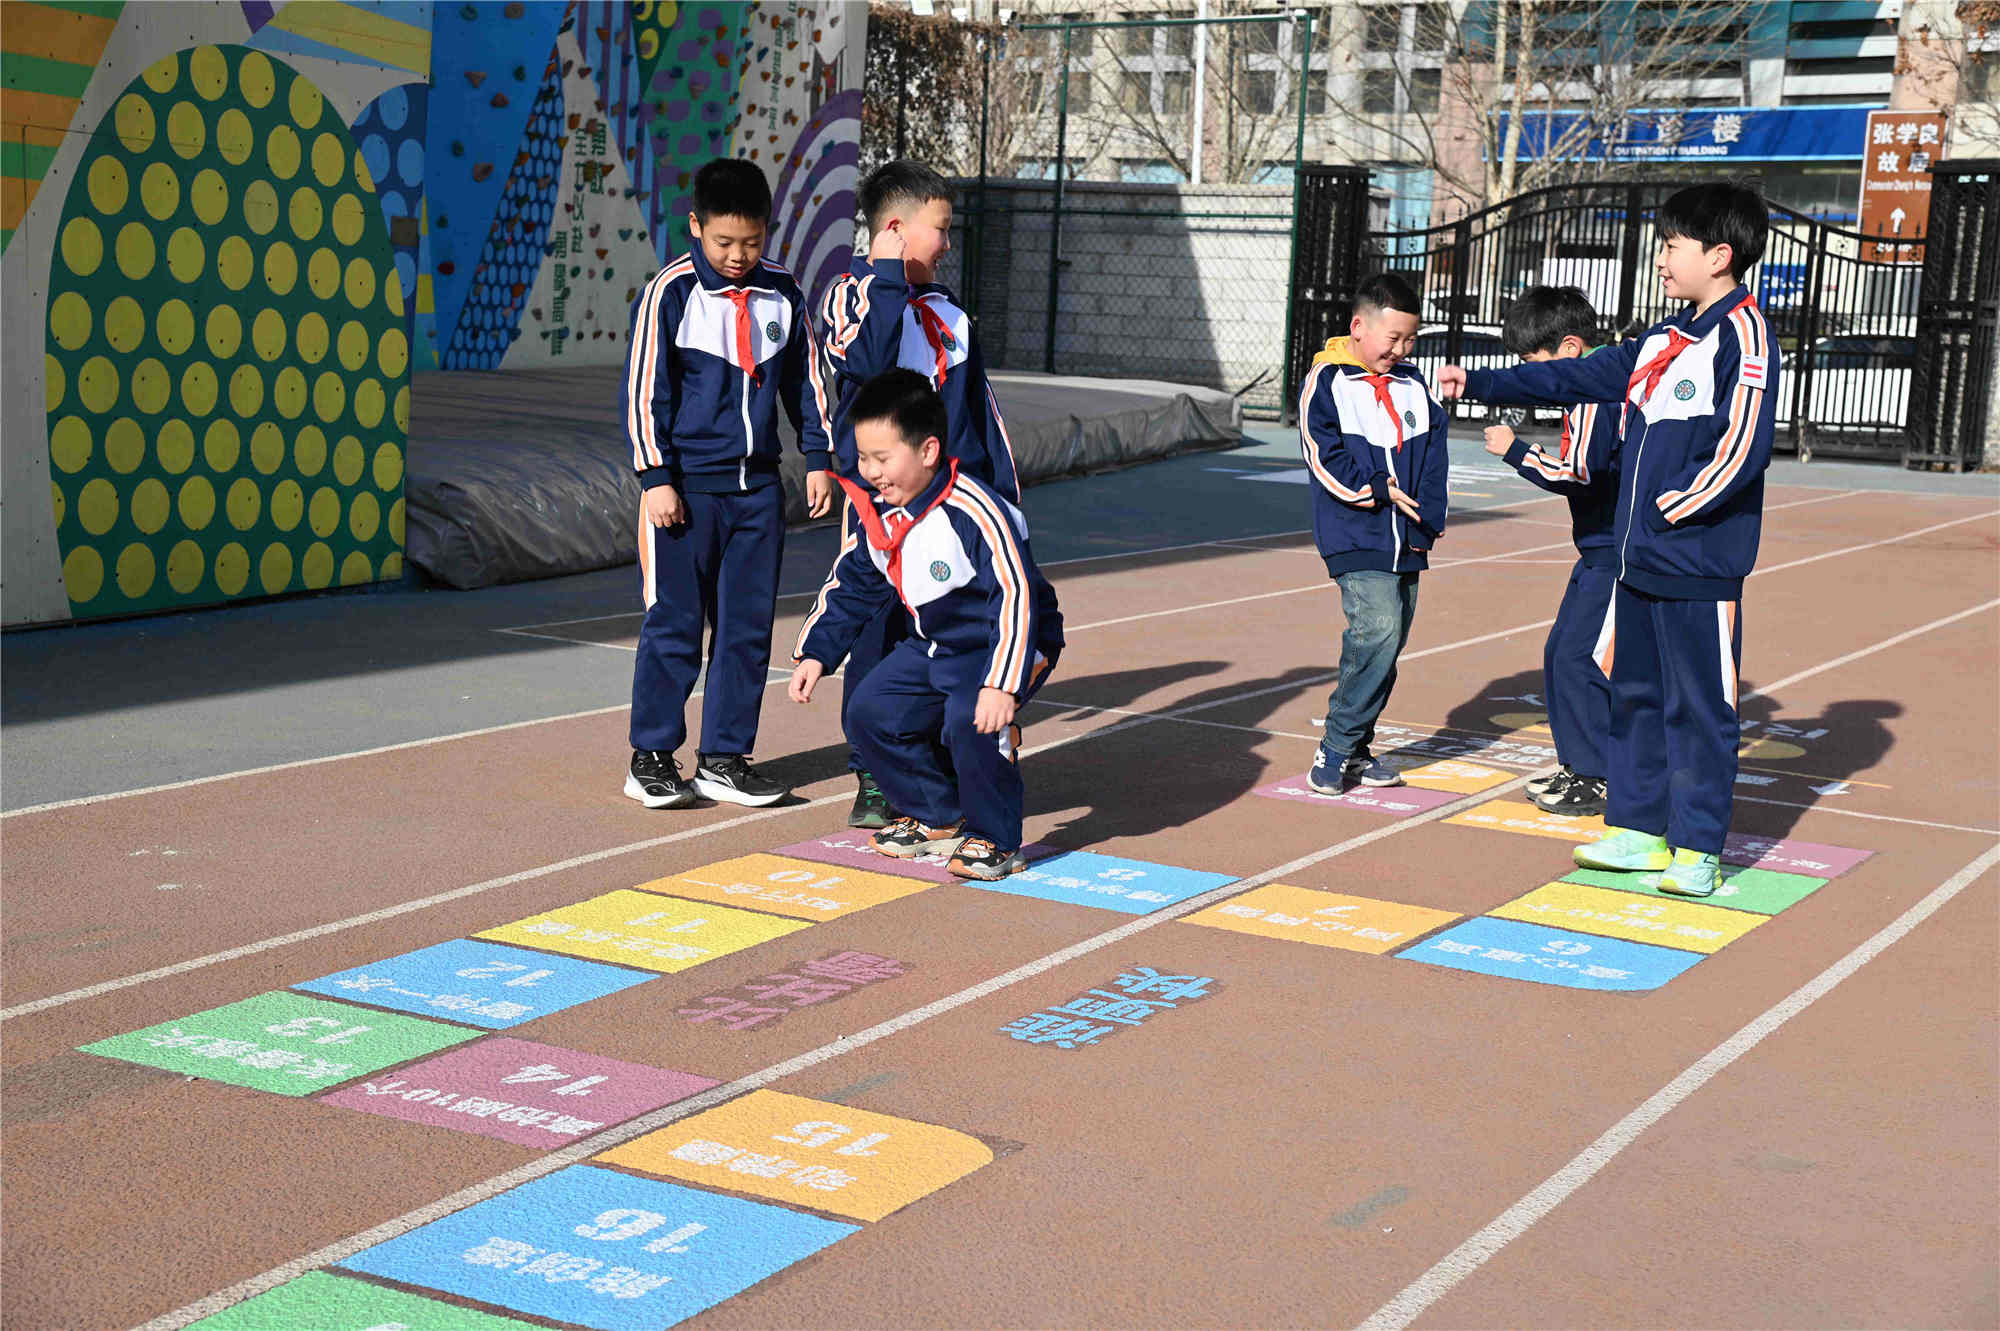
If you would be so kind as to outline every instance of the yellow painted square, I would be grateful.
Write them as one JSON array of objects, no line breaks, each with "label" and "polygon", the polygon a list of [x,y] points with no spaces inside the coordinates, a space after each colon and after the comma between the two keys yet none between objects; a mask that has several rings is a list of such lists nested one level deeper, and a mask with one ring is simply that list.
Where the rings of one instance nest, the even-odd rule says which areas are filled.
[{"label": "yellow painted square", "polygon": [[813,921],[830,920],[934,887],[932,882],[760,853],[723,861],[639,885],[640,890],[741,906]]},{"label": "yellow painted square", "polygon": [[1185,922],[1244,933],[1374,954],[1383,954],[1460,917],[1456,913],[1287,885],[1271,883],[1183,918]]},{"label": "yellow painted square", "polygon": [[1466,794],[1476,793],[1504,783],[1511,778],[1509,773],[1457,759],[1445,759],[1405,770],[1402,774],[1408,784],[1422,788]]},{"label": "yellow painted square", "polygon": [[1692,902],[1644,896],[1560,880],[1545,885],[1489,913],[1494,916],[1694,952],[1713,953],[1771,917]]},{"label": "yellow painted square", "polygon": [[880,1219],[993,1161],[992,1151],[979,1140],[954,1130],[768,1090],[761,1090],[625,1143],[594,1159],[659,1176],[766,1198],[863,1221]]},{"label": "yellow painted square", "polygon": [[527,946],[637,968],[671,973],[809,927],[806,923],[704,903],[684,901],[629,889],[623,889],[478,933],[478,938]]},{"label": "yellow painted square", "polygon": [[1496,799],[1444,820],[1451,824],[1482,827],[1580,843],[1593,841],[1607,834],[1602,816],[1566,816],[1549,813],[1525,802]]}]

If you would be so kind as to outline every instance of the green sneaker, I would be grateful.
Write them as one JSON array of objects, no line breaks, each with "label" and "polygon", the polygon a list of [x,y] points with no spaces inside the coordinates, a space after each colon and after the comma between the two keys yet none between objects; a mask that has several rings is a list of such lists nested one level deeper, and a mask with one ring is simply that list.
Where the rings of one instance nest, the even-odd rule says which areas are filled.
[{"label": "green sneaker", "polygon": [[1574,862],[1583,868],[1636,872],[1663,871],[1673,863],[1673,853],[1663,837],[1623,828],[1609,827],[1605,836],[1594,842],[1577,846],[1573,853]]},{"label": "green sneaker", "polygon": [[1671,866],[1662,874],[1657,885],[1659,891],[1679,896],[1696,897],[1708,897],[1715,892],[1719,883],[1719,857],[1715,854],[1679,849],[1674,852]]},{"label": "green sneaker", "polygon": [[888,801],[870,773],[860,771],[857,775],[857,794],[848,818],[849,827],[865,829],[880,829],[888,827],[898,816],[890,807]]}]

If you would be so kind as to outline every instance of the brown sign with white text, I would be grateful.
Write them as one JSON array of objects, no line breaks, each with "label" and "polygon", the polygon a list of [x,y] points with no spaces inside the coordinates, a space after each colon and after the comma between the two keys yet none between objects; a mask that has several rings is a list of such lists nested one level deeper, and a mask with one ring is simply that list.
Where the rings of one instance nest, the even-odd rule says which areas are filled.
[{"label": "brown sign with white text", "polygon": [[1867,143],[1864,149],[1858,228],[1863,235],[1909,237],[1906,243],[1863,242],[1860,257],[1874,263],[1921,264],[1924,250],[1920,243],[1927,230],[1931,196],[1930,167],[1943,152],[1946,115],[1938,111],[1870,111],[1867,120]]}]

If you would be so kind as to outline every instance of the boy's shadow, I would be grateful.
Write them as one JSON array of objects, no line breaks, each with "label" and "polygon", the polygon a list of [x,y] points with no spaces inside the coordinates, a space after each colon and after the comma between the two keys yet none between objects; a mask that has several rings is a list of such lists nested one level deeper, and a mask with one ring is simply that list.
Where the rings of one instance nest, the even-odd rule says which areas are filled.
[{"label": "boy's shadow", "polygon": [[[1324,666],[1299,666],[1273,677],[1231,683],[1152,707],[1149,711],[1187,714],[1187,721],[1129,721],[1133,737],[1109,736],[1093,741],[1101,755],[1123,745],[1128,755],[1075,763],[1044,761],[1029,781],[1030,809],[1081,809],[1040,838],[1065,850],[1083,849],[1119,838],[1138,838],[1191,823],[1237,800],[1267,779],[1272,762],[1256,750],[1272,738],[1260,725],[1274,710],[1268,706],[1249,719],[1239,714],[1225,723],[1225,708],[1203,706],[1261,692],[1274,706],[1291,705],[1296,690],[1307,682],[1326,683]],[[1076,701],[1101,704],[1116,688],[1100,691],[1100,682],[1123,678],[1111,674],[1073,681]],[[1300,743],[1295,767],[1302,775],[1311,764],[1312,748]],[[1073,723],[1094,714],[1088,706],[1063,718]],[[1202,674],[1223,668],[1220,662],[1201,662]],[[1210,721],[1207,726],[1190,727],[1189,722]],[[1185,742],[1191,734],[1200,734],[1199,742]],[[1063,701],[1052,685],[1052,701]]]},{"label": "boy's shadow", "polygon": [[[1743,731],[1737,784],[1735,830],[1773,837],[1788,836],[1808,809],[1825,803],[1834,808],[1846,796],[1837,787],[1879,764],[1895,743],[1895,735],[1886,723],[1904,712],[1901,704],[1887,699],[1855,699],[1833,702],[1816,718],[1783,716],[1779,700],[1753,693],[1754,685],[1745,680],[1739,716]],[[1506,732],[1496,717],[1547,711],[1541,670],[1531,669],[1493,678],[1451,709],[1444,722],[1448,740],[1465,747],[1461,757],[1474,761]],[[1515,740],[1554,746],[1544,727],[1511,732]]]}]

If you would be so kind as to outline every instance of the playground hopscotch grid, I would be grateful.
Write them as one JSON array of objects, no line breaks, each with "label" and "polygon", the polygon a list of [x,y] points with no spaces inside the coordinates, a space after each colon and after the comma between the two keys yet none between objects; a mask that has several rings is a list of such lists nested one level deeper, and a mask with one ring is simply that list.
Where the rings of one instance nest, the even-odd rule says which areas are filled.
[{"label": "playground hopscotch grid", "polygon": [[[788,935],[807,925],[799,920],[837,917],[895,897],[884,894],[880,899],[834,899],[834,897],[818,897],[818,901],[805,901],[797,898],[817,890],[819,893],[830,891],[829,875],[816,871],[816,863],[847,863],[831,855],[835,851],[858,852],[851,838],[823,837],[820,846],[802,842],[778,847],[778,857],[768,857],[768,855],[752,855],[750,859],[772,859],[778,866],[760,880],[749,873],[734,873],[726,868],[732,860],[674,875],[676,879],[706,879],[708,887],[712,887],[718,897],[694,890],[694,883],[684,883],[678,890],[672,885],[672,878],[638,884],[629,893],[652,893],[654,897],[676,897],[703,904],[700,917],[677,913],[678,907],[659,907],[653,911],[641,911],[625,920],[644,919],[640,933],[618,933],[616,929],[606,929],[607,916],[601,910],[582,919],[559,919],[549,914],[497,926],[483,933],[499,936],[508,927],[526,927],[532,923],[572,925],[570,935],[576,935],[576,943],[630,953],[623,958],[592,956],[563,950],[552,943],[554,937],[569,937],[557,934],[552,928],[530,938],[514,937],[508,943],[486,943],[486,939],[457,939],[465,945],[492,945],[494,951],[460,957],[432,957],[425,962],[434,967],[452,967],[448,973],[460,981],[459,988],[472,989],[470,981],[494,981],[494,987],[505,988],[523,977],[534,977],[536,985],[554,983],[554,973],[562,971],[562,966],[576,967],[573,974],[564,971],[564,983],[590,984],[590,971],[584,967],[594,967],[596,971],[619,971],[620,983],[616,987],[606,987],[605,994],[673,971],[670,965],[640,967],[640,970],[623,963],[640,956],[651,963],[699,964],[751,945]],[[542,1109],[536,1105],[502,1105],[500,1109],[483,1109],[494,1102],[494,1096],[474,1093],[480,1085],[486,1085],[486,1089],[493,1090],[507,1084],[506,1077],[518,1077],[522,1073],[528,1073],[530,1069],[542,1069],[539,1076],[520,1083],[508,1094],[524,1097],[533,1093],[550,1096],[550,1102],[564,1093],[564,1088],[588,1082],[585,1088],[568,1091],[570,1095],[584,1095],[584,1093],[596,1093],[596,1095],[607,1095],[598,1103],[610,1103],[608,1088],[620,1076],[642,1071],[642,1073],[666,1073],[672,1077],[680,1077],[683,1080],[668,1089],[654,1088],[654,1095],[659,1095],[654,1103],[642,1103],[640,1113],[682,1101],[701,1089],[712,1089],[713,1083],[695,1073],[674,1073],[672,1069],[641,1069],[631,1063],[600,1069],[577,1060],[585,1056],[550,1048],[548,1045],[534,1045],[532,1041],[511,1041],[520,1047],[506,1047],[507,1038],[494,1032],[545,1014],[540,1008],[523,1014],[522,1011],[516,1011],[520,991],[535,985],[516,985],[516,992],[485,996],[484,993],[428,993],[426,990],[411,986],[431,982],[388,974],[392,985],[377,985],[365,991],[346,991],[346,993],[330,993],[330,989],[325,988],[338,983],[338,975],[353,977],[370,977],[370,979],[381,979],[373,973],[395,961],[407,961],[421,953],[406,953],[404,956],[390,959],[378,967],[354,967],[359,975],[348,975],[348,972],[294,984],[296,991],[324,991],[337,1000],[322,1007],[284,1007],[267,1013],[256,1013],[252,1019],[265,1019],[266,1033],[278,1033],[278,1041],[266,1041],[268,1047],[258,1047],[258,1049],[234,1052],[238,1066],[272,1075],[298,1075],[303,1082],[313,1079],[298,1069],[318,1070],[313,1059],[327,1060],[323,1053],[306,1053],[300,1047],[282,1047],[289,1040],[293,1045],[316,1045],[343,1054],[358,1038],[351,1030],[361,1024],[352,1012],[374,1020],[374,1010],[385,994],[384,987],[401,987],[398,1003],[418,1003],[419,1000],[432,1004],[432,1015],[442,1015],[443,1019],[418,1019],[420,1025],[437,1025],[454,1032],[450,1043],[440,1043],[436,1049],[416,1049],[410,1042],[410,1028],[395,1033],[402,1042],[387,1047],[400,1061],[392,1061],[371,1075],[366,1083],[342,1083],[344,1089],[332,1089],[332,1091],[312,1091],[309,1086],[307,1092],[338,1103],[338,1095],[364,1095],[362,1085],[376,1085],[375,1095],[386,1098],[396,1087],[382,1089],[382,1081],[393,1079],[392,1074],[435,1066],[482,1046],[506,1047],[506,1059],[502,1059],[508,1067],[514,1067],[514,1070],[479,1084],[478,1081],[465,1081],[473,1090],[453,1092],[440,1089],[425,1101],[402,1100],[400,1103],[431,1103],[434,1113],[453,1113],[450,1098],[438,1103],[438,1098],[458,1095],[460,1103],[472,1102],[470,1109],[455,1109],[464,1123],[484,1123],[484,1125],[500,1125],[502,1112],[519,1111],[505,1124],[517,1128],[520,1132],[544,1131],[552,1121],[560,1121],[560,1109]],[[1594,945],[1608,945],[1608,941],[1634,941],[1634,939],[1620,939],[1617,929],[1644,929],[1644,923],[1633,922],[1659,918],[1650,905],[1635,906],[1604,902],[1604,897],[1575,897],[1550,895],[1546,889],[1561,884],[1544,883],[1511,903],[1501,903],[1472,922],[1447,911],[1434,911],[1432,915],[1442,915],[1442,920],[1411,915],[1425,907],[1401,907],[1389,902],[1341,896],[1302,887],[1285,888],[1280,882],[1253,888],[1236,898],[1241,908],[1218,916],[1224,905],[1216,904],[1186,916],[1186,924],[1229,928],[1254,933],[1268,929],[1268,937],[1292,937],[1293,940],[1382,954],[1398,955],[1398,957],[1410,957],[1410,959],[1429,959],[1410,955],[1422,941],[1437,941],[1476,921],[1493,921],[1496,923],[1514,923],[1520,927],[1535,927],[1534,915],[1547,915],[1537,908],[1584,910],[1597,918],[1583,922],[1568,930],[1571,936],[1596,938]],[[1139,887],[1128,887],[1130,880],[1098,873],[1084,873],[1084,861],[1089,853],[1074,853],[1069,859],[1077,860],[1065,870],[1062,859],[1051,859],[1037,864],[1021,886],[1029,888],[1019,895],[1038,895],[1044,899],[1065,899],[1123,911],[1142,913],[1188,901],[1192,895],[1211,892],[1236,882],[1248,883],[1250,879],[1228,879],[1226,875],[1210,875],[1211,881],[1195,881],[1185,886],[1176,885],[1163,892],[1160,883],[1166,881],[1166,873],[1172,873],[1170,865],[1144,865],[1144,861],[1112,861],[1114,869],[1124,869],[1126,873],[1144,873],[1146,869],[1160,871],[1160,880]],[[587,1253],[570,1253],[565,1247],[536,1247],[529,1232],[509,1242],[523,1246],[489,1250],[485,1257],[467,1265],[490,1267],[507,1278],[501,1285],[481,1285],[489,1296],[502,1286],[515,1291],[510,1297],[523,1298],[518,1289],[536,1289],[536,1283],[552,1288],[587,1285],[597,1280],[607,1291],[592,1291],[592,1293],[602,1293],[604,1299],[634,1299],[634,1301],[644,1301],[644,1293],[623,1293],[646,1284],[646,1277],[657,1274],[630,1266],[636,1275],[627,1275],[619,1264],[597,1259],[593,1268]],[[1742,895],[1742,901],[1732,901],[1730,905],[1714,905],[1714,907],[1695,907],[1690,905],[1690,909],[1714,909],[1723,915],[1746,915],[1746,913],[1756,913],[1759,919],[1740,925],[1740,931],[1747,931],[1767,918],[1807,898],[1826,879],[1808,879],[1808,875],[1790,875],[1794,879],[1807,879],[1805,883],[1774,883],[1774,881],[1747,881],[1754,873],[1783,877],[1774,869],[1752,869],[1750,866],[1730,875],[1726,881],[1726,895]],[[1416,789],[1427,789],[1422,781],[1426,775],[1452,781],[1477,781],[1476,793],[1492,791],[1492,795],[1504,795],[1506,791],[1492,791],[1492,785],[1506,783],[1506,785],[1518,785],[1518,780],[1509,782],[1506,773],[1470,773],[1461,768],[1475,763],[1454,763],[1450,759],[1429,764],[1445,770],[1429,773],[1413,771],[1412,784]],[[1627,897],[1653,897],[1659,899],[1644,883],[1609,885],[1571,874],[1563,883],[1590,893],[1591,890],[1608,894],[1615,890]],[[655,1235],[648,1229],[608,1238],[608,1231],[602,1235],[585,1235],[603,1243],[626,1243],[628,1240],[646,1237],[645,1248],[678,1232],[679,1222]],[[716,1162],[703,1168],[728,1169],[726,1159],[736,1159],[738,1155],[769,1155],[744,1147],[730,1147],[728,1141],[716,1148],[712,1143],[695,1153],[705,1152],[716,1156]],[[516,1307],[516,1311],[524,1311],[530,1315],[557,1315],[461,1290],[459,1294],[492,1307]],[[1776,899],[1774,892],[1790,891],[1790,898],[1766,911],[1752,905],[1752,886],[1767,894],[1757,899]],[[1049,1039],[1043,1042],[1071,1050],[1092,1043],[1103,1035],[1078,1039],[1078,1031],[1068,1033],[1068,1039]],[[904,873],[890,873],[890,877],[941,877],[938,865],[909,865]],[[571,1226],[578,1235],[610,1211],[644,1211],[636,1203],[630,1207],[607,1207],[585,1220]],[[754,1169],[770,1167],[767,1160],[719,1175],[727,1188],[732,1173],[754,1176]],[[225,1056],[232,1045],[228,1045],[230,1039],[241,1039],[229,1033],[211,1036],[212,1041],[225,1041],[222,1053],[202,1053],[207,1060]],[[604,1172],[626,1177],[620,1169],[604,1169],[604,1166],[620,1162],[610,1158],[618,1153],[618,1149],[610,1149],[603,1165],[580,1165],[586,1169],[604,1169]],[[1474,811],[1474,807],[1503,807],[1494,799],[1481,805],[1477,800],[1447,821],[1464,821],[1470,811]],[[681,931],[673,937],[649,937],[644,935],[644,928],[664,925],[664,932]],[[1528,827],[1510,827],[1508,821],[1521,821],[1512,813],[1499,821],[1501,830],[1528,833]],[[618,1123],[618,1118],[609,1116],[604,1121],[584,1121],[584,1131]],[[861,1114],[838,1105],[822,1105],[822,1110],[851,1117]],[[806,873],[806,875],[819,875],[808,879],[775,879],[770,873]],[[680,1256],[692,1251],[686,1239],[676,1239],[668,1248],[677,1249]],[[1257,921],[1267,929],[1245,927],[1252,922],[1246,909],[1261,911]],[[778,901],[772,893],[792,893],[790,904],[794,909],[782,909],[784,901]],[[1510,909],[1535,912],[1525,919],[1508,919]],[[1688,965],[1706,955],[1708,947],[1696,947]],[[748,929],[748,941],[734,943],[736,929]],[[818,905],[818,901],[832,901],[844,909],[834,909],[834,913],[824,913],[828,907]],[[622,909],[622,902],[605,908],[601,897],[577,905],[597,903],[601,908]],[[748,1221],[735,1221],[745,1234],[757,1231]],[[384,1030],[393,1025],[394,1012],[382,1015]],[[695,949],[709,954],[690,958],[680,949]],[[350,1016],[328,1015],[328,1009],[346,1008]],[[1824,847],[1794,847],[1799,854],[1824,849]],[[1312,929],[1322,937],[1312,937],[1312,935],[1295,935],[1300,929]],[[806,1203],[792,1203],[792,1209],[812,1209],[809,1198]],[[385,1270],[373,1273],[382,1279],[399,1279],[396,1275],[388,1275]],[[244,1063],[246,1057],[264,1061],[264,1067],[256,1067],[254,1063]],[[922,891],[931,883],[912,885],[907,891]],[[360,1280],[351,1283],[382,1293],[376,1285],[364,1285]],[[1309,893],[1306,897],[1296,897],[1296,895],[1278,895],[1278,889],[1284,889],[1286,893]],[[736,1155],[721,1156],[722,1147],[736,1149]],[[588,1001],[597,995],[588,992],[573,1001]],[[554,1113],[556,1117],[542,1117],[542,1119],[531,1119],[536,1113]],[[765,918],[748,923],[735,915]],[[790,971],[806,971],[804,963],[788,968]],[[352,1269],[366,1269],[366,1263],[350,1263]],[[291,993],[295,1000],[306,1001],[304,993]],[[500,1261],[498,1257],[512,1253],[514,1261]],[[374,1053],[368,1053],[366,1057],[381,1057],[382,1049],[376,1049]],[[1456,795],[1449,784],[1442,787],[1448,795]],[[563,1056],[575,1064],[558,1066]],[[745,1139],[756,1146],[761,1140],[754,1136]],[[1868,851],[1859,851],[1854,863],[1858,863],[1860,857],[1866,857]],[[440,999],[451,999],[446,1007],[438,1007]],[[212,1325],[239,1325],[225,1321],[214,1321]],[[1174,719],[1170,713],[1160,713],[1160,719]],[[826,1179],[824,1173],[807,1173],[819,1179]],[[1073,1013],[1076,1017],[1088,1017],[1088,1011]],[[300,1060],[283,1056],[300,1052]],[[524,1091],[520,1087],[540,1087],[538,1091]],[[811,1169],[810,1161],[804,1165],[796,1165],[798,1169]],[[790,1125],[793,1129],[804,1127],[804,1121]],[[714,906],[734,901],[723,909],[714,909]],[[834,1215],[836,1209],[822,1209],[826,1215]],[[664,919],[648,919],[648,915],[664,915]],[[710,935],[708,925],[721,930]],[[320,1045],[320,1041],[336,1041],[334,1045]],[[584,1193],[586,1196],[596,1199],[600,1193]],[[674,1177],[671,1170],[657,1177]],[[702,938],[715,947],[702,947]],[[596,983],[604,983],[604,975],[596,977]],[[1822,867],[1830,867],[1828,861],[1818,861]],[[582,1325],[601,1325],[592,1321],[584,1321]],[[470,961],[470,965],[456,965],[458,961]],[[560,1071],[565,1079],[556,1079],[556,1071]],[[688,1143],[680,1143],[674,1149],[683,1149]],[[1852,867],[1852,863],[1848,863],[1838,871],[1846,871],[1846,867]],[[420,1011],[420,1007],[408,1007],[408,1011]],[[558,1011],[560,1007],[548,1007],[546,1011]],[[570,1243],[570,1247],[584,1247],[580,1243]],[[727,1283],[719,1278],[716,1288]],[[570,1133],[570,1139],[575,1140],[579,1133]],[[444,1076],[432,1077],[436,1081],[444,1081]],[[1122,899],[1122,905],[1112,905],[1112,902]],[[718,1233],[722,1233],[722,1225],[714,1227]],[[612,1249],[590,1249],[590,1251],[612,1251]],[[644,1323],[644,1325],[666,1325],[666,1323]],[[282,1093],[299,1093],[285,1088]],[[330,1279],[325,1274],[313,1279]],[[279,1089],[262,1085],[258,1089]],[[846,841],[844,845],[834,845],[836,841]],[[414,1089],[434,1089],[434,1087],[414,1087]],[[526,1249],[536,1247],[534,1253],[528,1253]],[[423,1281],[403,1281],[420,1285]],[[696,925],[694,929],[686,929],[686,925]],[[524,947],[522,943],[532,943],[532,947]],[[845,1235],[835,1235],[829,1242]],[[1394,809],[1377,810],[1395,813]],[[822,851],[819,856],[809,850]],[[683,1179],[700,1183],[700,1179]],[[1450,814],[1450,809],[1437,809]],[[1450,955],[1466,955],[1466,953],[1450,953]],[[468,971],[476,971],[476,975],[468,975]],[[1044,1013],[1044,1015],[1060,1015],[1060,1013]],[[900,888],[897,895],[906,895]],[[687,1123],[696,1123],[698,1116]],[[476,1029],[465,1030],[471,1024]],[[1572,939],[1558,939],[1558,941],[1572,941]],[[422,951],[436,951],[436,949],[422,949]],[[362,1105],[348,1105],[348,1107],[362,1107]],[[800,863],[800,861],[812,861],[812,863]],[[798,867],[786,867],[786,865],[798,865]],[[1192,871],[1180,871],[1180,873],[1192,873]],[[698,1221],[686,1221],[686,1223],[698,1223]],[[240,1323],[240,1325],[252,1325],[252,1323]],[[1307,921],[1295,924],[1294,921]],[[582,1100],[569,1103],[582,1103]]]}]

